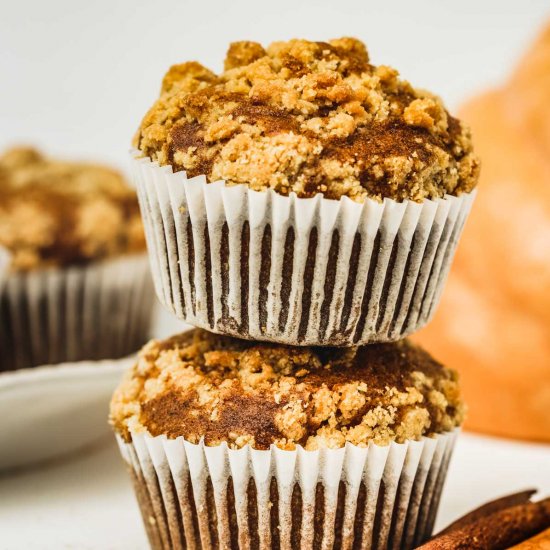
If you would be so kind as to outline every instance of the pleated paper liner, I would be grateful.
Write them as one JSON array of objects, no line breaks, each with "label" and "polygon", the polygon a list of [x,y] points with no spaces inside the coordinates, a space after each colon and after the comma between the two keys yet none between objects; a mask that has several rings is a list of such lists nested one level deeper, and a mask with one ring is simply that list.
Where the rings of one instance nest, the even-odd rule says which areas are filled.
[{"label": "pleated paper liner", "polygon": [[0,372],[45,364],[122,357],[134,352],[149,338],[154,304],[154,291],[146,253],[93,263],[85,266],[44,269],[28,272],[10,272],[0,290]]},{"label": "pleated paper liner", "polygon": [[221,181],[208,184],[203,176],[187,179],[184,172],[173,173],[170,166],[163,167],[134,153],[134,172],[144,222],[156,291],[161,302],[177,317],[193,325],[215,332],[249,339],[271,341],[294,345],[320,345],[345,346],[400,339],[424,326],[434,314],[466,218],[476,192],[421,203],[366,200],[362,205],[345,197],[338,201],[326,199],[319,195],[311,199],[281,196],[273,191],[256,192],[244,185],[228,186]]},{"label": "pleated paper liner", "polygon": [[154,550],[184,549],[303,549],[411,549],[425,541],[431,534],[448,465],[458,430],[433,437],[385,446],[370,445],[364,449],[350,444],[340,449],[283,451],[273,446],[267,451],[255,450],[248,446],[238,450],[229,449],[226,443],[216,447],[192,444],[181,438],[152,437],[145,434],[134,434],[129,444],[117,436],[121,452],[132,478],[150,543]]}]

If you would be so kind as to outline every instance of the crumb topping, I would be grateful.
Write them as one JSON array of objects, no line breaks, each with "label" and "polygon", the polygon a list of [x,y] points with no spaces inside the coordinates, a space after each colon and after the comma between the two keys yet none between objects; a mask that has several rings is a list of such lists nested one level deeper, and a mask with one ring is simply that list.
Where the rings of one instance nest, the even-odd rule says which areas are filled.
[{"label": "crumb topping", "polygon": [[30,270],[39,267],[78,264],[124,253],[138,252],[145,249],[144,234],[136,195],[118,172],[102,166],[47,159],[33,148],[14,148],[0,155],[0,245],[8,249],[12,254],[11,270]]},{"label": "crumb topping", "polygon": [[225,180],[228,185],[245,184],[256,190],[273,189],[284,196],[294,191],[300,198],[322,193],[333,200],[345,196],[361,203],[367,198],[421,201],[471,191],[478,181],[479,163],[473,152],[469,129],[447,112],[440,98],[428,92],[413,88],[407,81],[400,79],[395,68],[371,65],[364,43],[352,38],[341,38],[327,43],[298,40],[272,43],[267,49],[254,42],[237,42],[230,45],[222,74],[217,75],[195,62],[172,66],[163,80],[160,97],[145,116],[133,144],[152,159],[177,171],[185,170],[189,177],[204,174],[208,181]]},{"label": "crumb topping", "polygon": [[442,366],[421,349],[406,341],[353,348],[307,348],[249,342],[196,329],[163,341],[152,340],[140,352],[137,364],[126,375],[112,398],[110,419],[116,431],[129,441],[131,433],[147,432],[154,436],[165,434],[172,439],[181,436],[197,444],[203,435],[207,445],[218,445],[225,440],[233,449],[249,444],[258,449],[267,449],[272,444],[284,449],[293,449],[299,444],[309,449],[342,447],[346,442],[365,447],[370,441],[384,446],[393,441],[401,442],[448,431],[461,424],[464,413],[456,372]]}]

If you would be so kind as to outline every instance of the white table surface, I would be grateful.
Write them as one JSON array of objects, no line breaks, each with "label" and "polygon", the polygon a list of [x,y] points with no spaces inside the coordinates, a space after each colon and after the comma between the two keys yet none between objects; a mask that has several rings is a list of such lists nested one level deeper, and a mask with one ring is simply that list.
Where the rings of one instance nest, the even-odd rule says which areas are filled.
[{"label": "white table surface", "polygon": [[[0,477],[0,549],[5,550],[35,549],[76,550],[140,550],[148,547],[131,486],[113,439],[109,438],[78,454],[41,467]],[[437,524],[443,526],[476,505],[500,495],[530,487],[539,487],[542,496],[550,494],[550,445],[537,445],[505,441],[469,434],[462,434],[452,461]]]}]

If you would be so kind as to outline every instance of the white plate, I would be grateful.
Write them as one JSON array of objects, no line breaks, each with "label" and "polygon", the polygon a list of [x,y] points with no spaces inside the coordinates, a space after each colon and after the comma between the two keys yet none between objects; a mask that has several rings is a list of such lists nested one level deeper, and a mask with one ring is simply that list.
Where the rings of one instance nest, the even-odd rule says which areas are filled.
[{"label": "white plate", "polygon": [[135,361],[131,357],[120,360],[111,360],[92,362],[88,361],[30,368],[0,374],[0,469],[25,466],[71,452],[93,442],[107,433],[110,429],[107,422],[109,400],[124,370]]}]

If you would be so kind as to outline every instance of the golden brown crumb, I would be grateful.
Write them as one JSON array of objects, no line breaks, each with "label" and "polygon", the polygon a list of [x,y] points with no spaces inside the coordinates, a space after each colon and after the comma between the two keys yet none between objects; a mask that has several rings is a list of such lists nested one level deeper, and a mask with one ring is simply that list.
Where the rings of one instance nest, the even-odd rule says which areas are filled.
[{"label": "golden brown crumb", "polygon": [[236,42],[229,47],[223,74],[215,75],[197,63],[186,63],[171,68],[164,80],[160,97],[143,119],[133,145],[162,165],[172,165],[175,171],[185,170],[189,177],[205,174],[209,182],[222,179],[229,185],[244,183],[256,190],[273,189],[284,196],[294,191],[299,197],[310,197],[319,193],[336,200],[345,195],[360,203],[368,197],[379,200],[385,197],[418,201],[471,191],[478,181],[479,163],[473,152],[469,129],[449,114],[438,97],[414,88],[391,67],[371,65],[364,43],[352,38],[341,38],[327,43],[298,40],[273,43],[266,49],[254,42]]},{"label": "golden brown crumb", "polygon": [[49,160],[32,148],[14,148],[0,156],[0,245],[8,249],[12,255],[11,268],[15,270],[28,270],[43,266],[76,264],[129,252],[144,251],[145,244],[142,224],[135,192],[128,186],[120,174],[106,167],[88,164]]},{"label": "golden brown crumb", "polygon": [[137,364],[129,372],[113,396],[110,419],[116,430],[128,440],[131,433],[147,432],[155,436],[164,434],[172,438],[182,436],[197,443],[203,435],[208,446],[225,441],[234,449],[250,443],[256,448],[264,449],[274,444],[283,449],[294,449],[298,443],[309,449],[342,447],[347,442],[364,447],[370,442],[385,446],[392,441],[401,442],[451,430],[462,422],[464,409],[455,372],[440,365],[421,349],[405,341],[347,349],[329,348],[305,348],[252,342],[211,334],[199,328],[163,341],[151,341],[141,350]]}]

